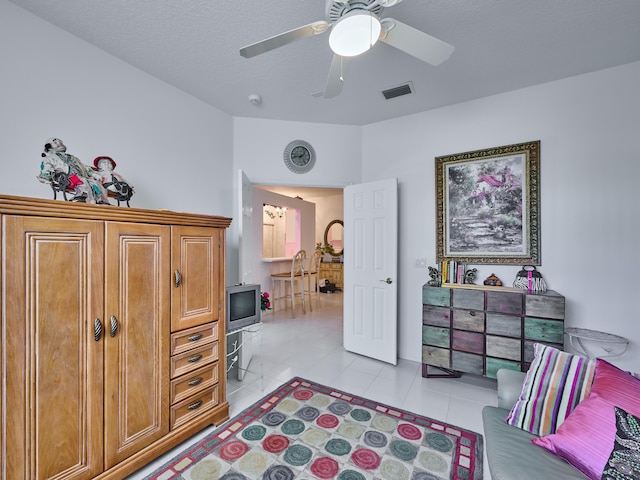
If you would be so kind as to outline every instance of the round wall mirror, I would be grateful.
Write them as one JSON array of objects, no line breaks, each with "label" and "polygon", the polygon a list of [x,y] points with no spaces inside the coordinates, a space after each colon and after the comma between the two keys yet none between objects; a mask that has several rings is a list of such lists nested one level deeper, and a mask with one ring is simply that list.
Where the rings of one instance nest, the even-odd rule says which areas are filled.
[{"label": "round wall mirror", "polygon": [[332,245],[333,249],[333,256],[341,256],[343,253],[343,237],[344,225],[342,220],[332,220],[327,226],[325,230],[324,237],[324,243]]}]

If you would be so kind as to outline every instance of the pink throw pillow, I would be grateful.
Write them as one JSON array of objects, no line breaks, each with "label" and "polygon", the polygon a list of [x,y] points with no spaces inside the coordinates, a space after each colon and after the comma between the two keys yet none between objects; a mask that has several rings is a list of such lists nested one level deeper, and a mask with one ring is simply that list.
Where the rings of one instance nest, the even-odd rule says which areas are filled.
[{"label": "pink throw pillow", "polygon": [[602,359],[597,359],[595,376],[589,397],[582,401],[578,405],[554,434],[533,439],[533,443],[564,459],[592,480],[600,480],[604,469],[614,445],[616,432],[616,421],[614,405],[636,416],[640,416],[640,380]]}]

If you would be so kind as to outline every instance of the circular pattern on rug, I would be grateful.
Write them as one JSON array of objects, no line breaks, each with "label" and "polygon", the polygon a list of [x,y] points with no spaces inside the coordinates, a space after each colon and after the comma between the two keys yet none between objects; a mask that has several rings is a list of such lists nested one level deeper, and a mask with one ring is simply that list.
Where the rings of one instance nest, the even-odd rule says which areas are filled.
[{"label": "circular pattern on rug", "polygon": [[348,403],[341,401],[336,401],[329,405],[328,409],[333,413],[337,415],[344,415],[349,412],[351,411],[352,407]]},{"label": "circular pattern on rug", "polygon": [[358,439],[362,435],[365,430],[363,426],[350,422],[343,422],[338,429],[338,433],[347,438],[354,439]]},{"label": "circular pattern on rug", "polygon": [[206,480],[212,478],[218,478],[222,467],[222,464],[216,459],[204,459],[198,463],[189,471],[191,479],[196,480]]},{"label": "circular pattern on rug", "polygon": [[369,449],[364,448],[360,448],[355,450],[351,457],[352,461],[356,466],[365,470],[373,470],[377,468],[380,464],[381,459],[379,455],[375,452]]},{"label": "circular pattern on rug", "polygon": [[320,415],[320,411],[315,407],[305,406],[300,409],[296,412],[296,416],[297,416],[303,420],[308,421],[312,421],[316,419]]},{"label": "circular pattern on rug", "polygon": [[396,429],[397,421],[393,419],[383,415],[377,415],[373,418],[372,425],[373,427],[386,432],[392,432]]},{"label": "circular pattern on rug", "polygon": [[325,446],[325,450],[330,453],[334,455],[340,456],[348,454],[351,450],[352,447],[350,443],[342,439],[335,438],[328,441]]},{"label": "circular pattern on rug", "polygon": [[397,426],[397,431],[400,436],[409,440],[417,440],[421,439],[422,435],[421,430],[413,425],[409,424],[401,424]]},{"label": "circular pattern on rug", "polygon": [[306,401],[310,399],[310,398],[314,396],[314,393],[310,390],[302,389],[294,392],[293,395],[297,400]]},{"label": "circular pattern on rug", "polygon": [[417,455],[418,451],[416,447],[410,443],[406,441],[402,440],[395,440],[390,443],[389,449],[393,455],[400,459],[404,461],[409,461],[414,459]]},{"label": "circular pattern on rug", "polygon": [[427,451],[424,451],[419,454],[417,459],[421,466],[430,471],[436,472],[440,472],[445,473],[448,469],[448,464],[446,460],[436,453]]},{"label": "circular pattern on rug", "polygon": [[381,448],[386,446],[388,441],[386,436],[382,433],[377,431],[367,431],[364,436],[363,440],[364,440],[365,444],[373,448]]},{"label": "circular pattern on rug", "polygon": [[219,454],[222,459],[226,461],[232,462],[243,456],[249,449],[248,445],[243,442],[238,440],[234,440],[223,446],[219,449]]},{"label": "circular pattern on rug", "polygon": [[277,409],[283,412],[290,414],[294,413],[294,412],[300,408],[300,403],[296,401],[289,399],[284,399],[277,405]]},{"label": "circular pattern on rug", "polygon": [[259,425],[252,425],[245,429],[242,433],[243,438],[249,441],[256,441],[260,440],[265,436],[266,432],[266,427]]},{"label": "circular pattern on rug", "polygon": [[335,428],[340,422],[336,416],[328,414],[322,414],[317,418],[316,422],[319,426],[323,428],[330,429]]},{"label": "circular pattern on rug", "polygon": [[317,446],[321,446],[326,442],[329,437],[328,433],[322,430],[314,428],[310,428],[303,433],[300,438],[308,445]]},{"label": "circular pattern on rug", "polygon": [[372,416],[371,413],[363,409],[355,408],[357,409],[352,410],[350,414],[352,418],[353,418],[358,421],[362,421],[365,422],[370,420]]},{"label": "circular pattern on rug", "polygon": [[238,463],[238,469],[248,474],[256,474],[264,472],[268,464],[268,457],[265,452],[259,451],[250,451],[240,459]]},{"label": "circular pattern on rug", "polygon": [[296,477],[292,469],[284,465],[273,465],[266,470],[261,478],[263,480],[291,480]]},{"label": "circular pattern on rug", "polygon": [[[223,475],[223,476],[218,479],[220,480],[250,480],[246,476],[238,472],[228,472]],[[203,477],[203,479],[201,480],[208,480],[211,478],[217,478],[215,477]],[[194,478],[193,476],[192,479]]]},{"label": "circular pattern on rug", "polygon": [[312,456],[312,450],[302,445],[295,444],[290,446],[285,452],[283,457],[286,462],[294,466],[300,466],[304,465],[310,461]]},{"label": "circular pattern on rug", "polygon": [[310,405],[320,408],[325,408],[331,403],[331,399],[330,398],[323,395],[317,394],[315,396],[310,399],[307,403]]},{"label": "circular pattern on rug", "polygon": [[267,437],[262,443],[264,450],[270,453],[279,453],[283,451],[288,447],[290,442],[288,438],[282,435],[273,434]]},{"label": "circular pattern on rug", "polygon": [[414,472],[412,476],[412,480],[440,480],[440,478],[427,472]]},{"label": "circular pattern on rug", "polygon": [[337,475],[339,468],[338,462],[332,458],[326,457],[319,457],[311,464],[310,469],[311,473],[318,478],[323,479],[329,479],[333,478]]},{"label": "circular pattern on rug", "polygon": [[365,476],[360,473],[353,470],[343,470],[338,476],[338,480],[366,480]]},{"label": "circular pattern on rug", "polygon": [[451,450],[454,446],[452,441],[445,435],[441,433],[436,432],[432,432],[425,435],[425,442],[431,447],[436,450],[443,452],[447,452]]},{"label": "circular pattern on rug", "polygon": [[297,435],[303,432],[305,428],[305,424],[301,421],[296,419],[290,419],[282,424],[281,429],[284,434],[289,435]]},{"label": "circular pattern on rug", "polygon": [[385,479],[392,480],[409,480],[409,471],[405,465],[400,462],[392,459],[388,459],[383,461],[381,465],[379,470],[379,474]]},{"label": "circular pattern on rug", "polygon": [[272,411],[265,414],[262,419],[262,423],[267,426],[276,426],[283,422],[287,417],[283,413],[276,411]]}]

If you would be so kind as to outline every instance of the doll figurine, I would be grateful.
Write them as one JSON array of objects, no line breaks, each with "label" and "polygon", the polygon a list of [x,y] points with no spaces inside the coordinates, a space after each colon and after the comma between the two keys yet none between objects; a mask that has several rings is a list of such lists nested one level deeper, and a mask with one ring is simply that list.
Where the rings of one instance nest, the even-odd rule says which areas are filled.
[{"label": "doll figurine", "polygon": [[49,138],[44,146],[44,152],[40,155],[44,158],[41,163],[40,172],[37,178],[43,183],[49,183],[54,191],[54,200],[56,191],[61,191],[66,200],[66,190],[71,190],[74,195],[72,201],[101,204],[109,204],[107,192],[103,186],[100,175],[89,166],[85,165],[76,157],[67,153],[65,144],[59,138]]},{"label": "doll figurine", "polygon": [[134,189],[122,176],[114,171],[116,163],[111,157],[105,156],[99,156],[94,159],[94,165],[101,178],[101,181],[104,188],[113,193],[117,200],[119,205],[121,201],[125,201],[129,207],[129,201],[133,195]]}]

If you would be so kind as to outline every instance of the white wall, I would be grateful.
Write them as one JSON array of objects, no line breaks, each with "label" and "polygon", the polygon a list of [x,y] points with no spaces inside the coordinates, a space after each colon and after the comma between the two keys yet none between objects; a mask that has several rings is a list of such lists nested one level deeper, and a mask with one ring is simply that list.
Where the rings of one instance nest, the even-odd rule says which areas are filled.
[{"label": "white wall", "polygon": [[2,136],[4,175],[0,176],[0,193],[53,199],[51,188],[36,181],[44,142],[51,136],[60,137],[68,147],[68,152],[77,156],[87,165],[98,155],[110,156],[118,163],[117,170],[135,186],[135,194],[131,202],[133,207],[158,208],[228,216],[232,215],[232,120],[230,116],[156,79],[44,21],[5,0],[0,0],[0,57],[2,61],[0,80],[0,129]]},{"label": "white wall", "polygon": [[[640,62],[363,127],[363,182],[392,177],[399,178],[399,300],[400,310],[399,351],[402,358],[420,360],[421,287],[428,279],[427,270],[415,268],[415,258],[427,257],[429,265],[435,265],[435,169],[433,157],[541,139],[541,210],[542,264],[539,268],[550,288],[566,296],[566,325],[597,329],[631,338],[632,343],[626,355],[613,360],[617,364],[636,371],[640,371],[640,315],[637,305],[638,239],[640,235],[640,204],[638,200],[638,181],[640,177],[640,66]],[[520,267],[479,265],[479,283],[494,271],[507,285],[511,283]]]}]

